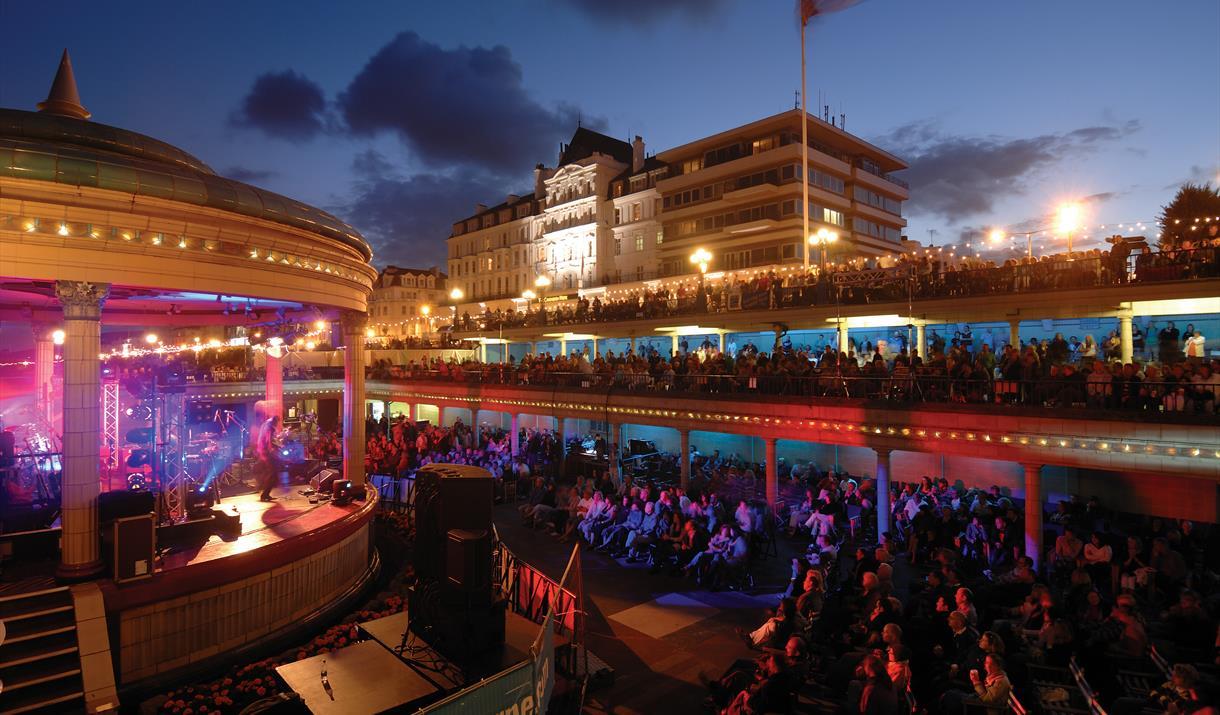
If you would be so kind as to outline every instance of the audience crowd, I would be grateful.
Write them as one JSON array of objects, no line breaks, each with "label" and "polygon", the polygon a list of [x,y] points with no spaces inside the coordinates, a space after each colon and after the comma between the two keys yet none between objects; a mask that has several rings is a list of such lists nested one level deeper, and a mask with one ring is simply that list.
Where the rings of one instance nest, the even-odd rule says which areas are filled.
[{"label": "audience crowd", "polygon": [[1154,253],[1148,246],[1119,242],[1106,251],[1098,249],[1070,253],[1008,259],[1001,262],[940,251],[860,258],[806,270],[790,269],[729,273],[725,278],[700,284],[694,280],[627,291],[623,297],[583,297],[551,309],[540,305],[522,312],[487,308],[481,316],[460,315],[457,330],[468,331],[543,325],[583,324],[746,309],[770,309],[835,304],[863,304],[928,297],[965,296],[1107,286],[1220,276],[1220,236],[1213,237]]}]

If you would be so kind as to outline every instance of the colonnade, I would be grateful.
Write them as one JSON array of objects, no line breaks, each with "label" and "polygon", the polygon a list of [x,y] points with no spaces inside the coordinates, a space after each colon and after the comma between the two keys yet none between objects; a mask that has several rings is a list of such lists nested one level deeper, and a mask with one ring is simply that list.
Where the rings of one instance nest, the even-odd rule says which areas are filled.
[{"label": "colonnade", "polygon": [[[1025,550],[1036,566],[1040,566],[1043,559],[1043,510],[1042,465],[1023,463],[1025,496]],[[876,499],[875,510],[876,528],[878,535],[890,532],[893,527],[891,516],[892,455],[897,450],[887,447],[874,447],[875,463],[874,475]],[[764,459],[765,475],[764,492],[767,503],[773,507],[779,504],[778,439],[774,437],[763,437],[765,455]],[[679,437],[679,486],[684,490],[689,489],[691,480],[691,429],[683,427],[675,427]],[[621,454],[624,445],[623,430],[627,425],[620,423],[610,423],[607,438],[612,456]],[[511,454],[516,457],[519,453],[520,417],[525,413],[510,412]],[[557,418],[557,426],[565,442],[574,436],[574,418]],[[621,476],[619,460],[612,457],[610,461],[610,475],[616,484]],[[471,407],[472,421],[476,421],[479,407]],[[415,406],[407,403],[411,414],[415,413]]]}]

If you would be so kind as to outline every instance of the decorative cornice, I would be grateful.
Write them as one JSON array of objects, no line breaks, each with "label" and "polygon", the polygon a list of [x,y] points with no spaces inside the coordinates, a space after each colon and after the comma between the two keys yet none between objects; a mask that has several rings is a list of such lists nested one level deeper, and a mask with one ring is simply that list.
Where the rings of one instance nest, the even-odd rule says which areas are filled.
[{"label": "decorative cornice", "polygon": [[110,283],[95,283],[76,281],[56,281],[55,286],[56,296],[63,309],[65,320],[98,320],[105,301],[109,295]]},{"label": "decorative cornice", "polygon": [[340,313],[340,322],[344,336],[363,336],[368,326],[368,314],[365,312],[345,310]]}]

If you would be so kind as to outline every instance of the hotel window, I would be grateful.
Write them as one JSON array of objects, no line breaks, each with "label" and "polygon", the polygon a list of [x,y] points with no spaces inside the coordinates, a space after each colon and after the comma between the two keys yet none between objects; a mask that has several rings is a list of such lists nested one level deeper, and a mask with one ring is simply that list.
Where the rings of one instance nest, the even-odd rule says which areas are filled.
[{"label": "hotel window", "polygon": [[656,245],[660,246],[663,242],[664,238],[664,233],[663,229],[658,229],[656,236]]},{"label": "hotel window", "polygon": [[757,154],[774,149],[775,138],[772,136],[762,138],[752,141],[752,153]]},{"label": "hotel window", "polygon": [[619,225],[622,223],[621,216],[621,208],[616,207],[614,210],[614,225]]},{"label": "hotel window", "polygon": [[660,199],[654,199],[653,203],[653,207],[652,216],[654,217],[658,216],[661,212],[662,208],[662,203]]},{"label": "hotel window", "polygon": [[631,211],[632,221],[637,221],[641,220],[642,212],[642,206],[640,202],[636,202],[631,205]]},{"label": "hotel window", "polygon": [[697,221],[693,220],[686,220],[675,223],[676,234],[680,236],[695,233],[698,229]]},{"label": "hotel window", "polygon": [[703,168],[703,161],[700,157],[682,162],[681,174],[688,174],[696,172]]},{"label": "hotel window", "polygon": [[617,236],[614,239],[614,255],[621,255],[622,249],[622,238]]},{"label": "hotel window", "polygon": [[635,234],[635,250],[638,252],[644,250],[644,239],[642,234]]},{"label": "hotel window", "polygon": [[796,249],[798,244],[790,243],[782,245],[782,256],[784,259],[788,259],[796,257]]},{"label": "hotel window", "polygon": [[636,280],[644,280],[644,269],[642,265],[636,267]]},{"label": "hotel window", "polygon": [[823,208],[823,219],[825,222],[834,224],[840,226],[844,226],[845,224],[843,213],[827,208]]},{"label": "hotel window", "polygon": [[613,192],[613,196],[617,198],[623,196],[623,184],[620,182],[616,182],[614,186]]}]

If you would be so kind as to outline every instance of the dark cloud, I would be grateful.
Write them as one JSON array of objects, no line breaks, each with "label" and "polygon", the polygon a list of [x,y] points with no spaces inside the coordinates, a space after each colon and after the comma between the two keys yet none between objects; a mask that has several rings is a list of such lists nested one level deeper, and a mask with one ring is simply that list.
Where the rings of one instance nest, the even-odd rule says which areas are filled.
[{"label": "dark cloud", "polygon": [[224,176],[238,181],[257,184],[255,183],[263,182],[278,176],[278,172],[267,170],[260,170],[237,165],[233,165],[220,173]]},{"label": "dark cloud", "polygon": [[539,162],[553,162],[559,141],[566,138],[578,122],[577,110],[566,106],[547,108],[534,99],[523,86],[522,71],[505,46],[444,49],[410,32],[401,33],[373,56],[338,99],[339,110],[351,134],[369,137],[385,131],[397,134],[420,161],[435,167],[459,164],[493,172],[519,172]]},{"label": "dark cloud", "polygon": [[676,15],[696,20],[704,19],[719,12],[727,4],[722,0],[557,0],[562,4],[572,7],[596,20],[635,25],[644,25]]},{"label": "dark cloud", "polygon": [[396,172],[389,161],[375,151],[369,150],[358,155],[353,163],[353,171],[357,178],[350,202],[335,211],[360,231],[374,247],[377,263],[424,268],[434,265],[446,268],[446,250],[444,239],[449,236],[453,222],[473,213],[476,202],[499,203],[507,193],[501,180],[469,170],[460,170],[450,174],[430,173],[405,176]]},{"label": "dark cloud", "polygon": [[1020,139],[991,136],[977,137],[945,135],[933,122],[917,122],[899,127],[888,135],[877,140],[878,144],[909,160],[911,168],[903,174],[911,185],[910,213],[940,216],[953,225],[974,216],[991,212],[997,200],[1007,196],[1024,194],[1033,176],[1066,158],[1093,150],[1099,145],[1119,140],[1138,130],[1139,122],[1131,121],[1119,125],[1086,127],[1063,133]]},{"label": "dark cloud", "polygon": [[270,72],[259,76],[243,100],[239,109],[229,119],[236,126],[258,129],[270,136],[295,141],[308,140],[322,131],[326,125],[326,100],[321,87],[308,78],[291,70],[280,72]]}]

